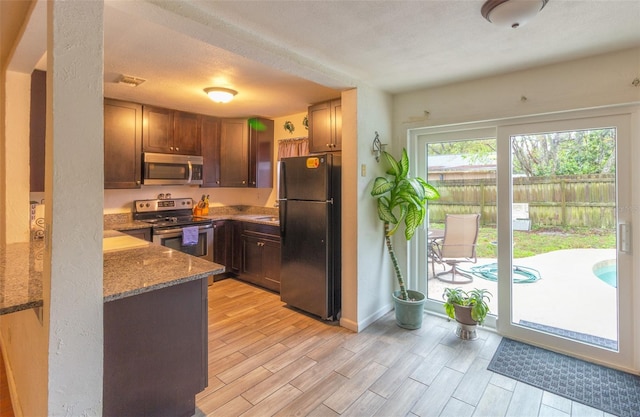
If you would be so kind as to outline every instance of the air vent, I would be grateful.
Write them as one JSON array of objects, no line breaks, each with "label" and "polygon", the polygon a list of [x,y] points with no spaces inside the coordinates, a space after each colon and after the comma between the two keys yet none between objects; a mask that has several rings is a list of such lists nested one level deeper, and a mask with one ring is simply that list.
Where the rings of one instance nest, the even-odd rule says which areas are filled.
[{"label": "air vent", "polygon": [[132,87],[136,87],[145,82],[147,80],[140,78],[126,75],[122,75],[119,81],[119,83],[125,84],[130,86]]}]

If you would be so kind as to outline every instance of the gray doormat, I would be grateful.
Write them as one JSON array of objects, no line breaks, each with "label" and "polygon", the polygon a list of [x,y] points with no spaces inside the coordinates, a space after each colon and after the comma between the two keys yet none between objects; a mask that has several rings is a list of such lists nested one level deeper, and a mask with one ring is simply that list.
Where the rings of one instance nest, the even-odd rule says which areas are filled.
[{"label": "gray doormat", "polygon": [[595,364],[509,339],[503,338],[488,367],[489,370],[606,412],[622,417],[640,417],[640,376],[634,375]]}]

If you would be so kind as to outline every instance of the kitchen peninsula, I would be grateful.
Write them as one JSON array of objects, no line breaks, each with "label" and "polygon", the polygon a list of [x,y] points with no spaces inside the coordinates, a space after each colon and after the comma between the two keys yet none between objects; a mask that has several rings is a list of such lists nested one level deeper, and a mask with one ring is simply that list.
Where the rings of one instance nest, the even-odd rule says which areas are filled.
[{"label": "kitchen peninsula", "polygon": [[[140,240],[140,245],[125,245],[105,251],[103,260],[104,310],[104,376],[103,415],[193,415],[195,408],[195,395],[207,386],[207,278],[224,270],[223,266]],[[10,244],[0,252],[0,314],[9,314],[17,311],[43,307],[42,280],[44,242],[40,241]],[[105,231],[105,248],[109,239],[127,235],[112,231]]]}]

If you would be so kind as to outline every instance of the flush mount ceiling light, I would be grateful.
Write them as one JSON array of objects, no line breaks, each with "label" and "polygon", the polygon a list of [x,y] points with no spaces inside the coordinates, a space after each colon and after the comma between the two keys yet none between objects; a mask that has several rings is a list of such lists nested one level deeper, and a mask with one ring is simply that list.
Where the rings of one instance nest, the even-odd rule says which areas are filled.
[{"label": "flush mount ceiling light", "polygon": [[203,89],[210,99],[217,103],[226,103],[230,102],[237,93],[237,91],[231,89],[219,87],[211,87]]},{"label": "flush mount ceiling light", "polygon": [[483,5],[481,11],[482,16],[490,22],[500,26],[517,28],[525,24],[534,17],[545,7],[549,0],[488,0]]}]

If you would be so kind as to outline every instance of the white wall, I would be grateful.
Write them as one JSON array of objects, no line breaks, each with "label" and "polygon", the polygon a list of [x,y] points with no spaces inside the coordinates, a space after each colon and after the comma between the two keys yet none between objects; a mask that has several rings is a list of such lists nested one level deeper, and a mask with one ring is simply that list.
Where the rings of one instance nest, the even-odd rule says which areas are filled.
[{"label": "white wall", "polygon": [[5,177],[6,199],[3,203],[6,210],[6,217],[13,219],[6,224],[6,243],[23,242],[29,241],[29,176],[29,125],[30,103],[30,87],[31,79],[30,74],[8,71],[6,75],[7,79],[7,94],[6,117],[8,121],[5,132],[7,137],[6,148],[6,154],[11,156],[6,159],[6,172],[12,174]]},{"label": "white wall", "polygon": [[48,388],[47,415],[100,415],[102,411],[103,359],[103,255],[102,251],[104,162],[103,149],[103,1],[79,2],[55,0],[47,2],[47,100],[45,182],[45,248],[43,281],[44,323],[48,333]]},{"label": "white wall", "polygon": [[[396,95],[393,106],[394,138],[401,143],[406,143],[407,129],[414,127],[432,126],[497,119],[525,115],[533,115],[640,101],[640,88],[632,85],[633,80],[640,76],[640,49],[636,48],[603,55],[520,71],[508,74]],[[425,111],[430,113],[425,119]]]},{"label": "white wall", "polygon": [[375,178],[386,170],[382,163],[377,164],[372,153],[372,142],[377,130],[382,141],[389,144],[391,133],[391,96],[362,84],[356,89],[343,92],[342,97],[343,125],[343,225],[342,229],[343,237],[343,308],[341,325],[359,332],[392,308],[391,294],[395,281],[384,243],[383,223],[378,220],[375,200],[370,195],[371,187]]}]

